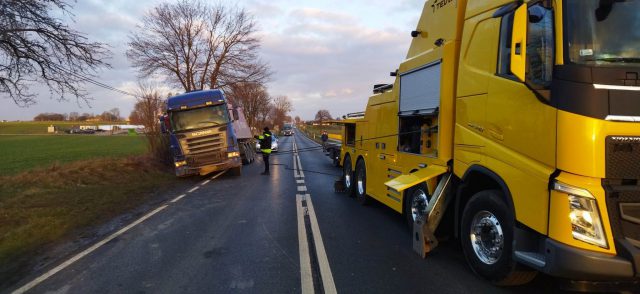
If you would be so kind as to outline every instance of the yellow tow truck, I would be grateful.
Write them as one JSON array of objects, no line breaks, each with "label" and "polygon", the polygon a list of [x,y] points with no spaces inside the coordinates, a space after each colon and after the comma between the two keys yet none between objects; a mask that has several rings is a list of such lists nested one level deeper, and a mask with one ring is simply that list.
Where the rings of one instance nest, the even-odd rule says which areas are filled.
[{"label": "yellow tow truck", "polygon": [[364,112],[346,117],[340,156],[344,184],[362,205],[374,199],[405,216],[408,224],[413,227],[422,216],[427,224],[420,229],[429,242],[424,250],[429,251],[438,244],[432,235],[436,228],[446,223],[453,228],[473,272],[498,285],[526,284],[539,272],[566,279],[577,289],[607,290],[609,286],[640,290],[640,88],[640,0],[469,1],[465,0],[428,0],[425,4],[406,58],[391,75],[396,77],[393,84],[376,85]]}]

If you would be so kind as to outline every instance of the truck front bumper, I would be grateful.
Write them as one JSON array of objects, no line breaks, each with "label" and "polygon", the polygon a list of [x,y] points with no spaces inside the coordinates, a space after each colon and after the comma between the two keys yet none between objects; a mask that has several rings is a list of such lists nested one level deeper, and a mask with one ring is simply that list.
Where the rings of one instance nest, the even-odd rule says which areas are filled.
[{"label": "truck front bumper", "polygon": [[633,246],[623,249],[624,244],[620,244],[616,247],[620,255],[611,255],[575,248],[547,238],[544,245],[545,266],[536,269],[547,274],[564,279],[562,283],[563,288],[576,291],[622,291],[626,290],[633,291],[640,289],[640,262],[640,250]]},{"label": "truck front bumper", "polygon": [[194,167],[187,165],[177,168],[176,169],[176,176],[182,177],[194,175],[206,175],[215,172],[243,166],[242,165],[241,157],[234,157],[226,160],[222,162],[214,164],[209,164],[197,167]]}]

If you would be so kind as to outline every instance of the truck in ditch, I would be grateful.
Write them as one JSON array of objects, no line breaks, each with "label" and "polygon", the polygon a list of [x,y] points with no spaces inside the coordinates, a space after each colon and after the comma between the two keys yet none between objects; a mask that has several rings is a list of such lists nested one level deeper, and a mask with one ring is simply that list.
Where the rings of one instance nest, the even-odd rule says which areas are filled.
[{"label": "truck in ditch", "polygon": [[539,271],[572,282],[567,285],[580,289],[607,290],[611,287],[637,291],[640,287],[640,57],[640,36],[629,24],[640,24],[640,1],[585,0],[510,1],[430,0],[425,3],[406,58],[393,73],[394,84],[376,86],[363,114],[346,119],[340,156],[344,183],[361,204],[374,199],[403,214],[416,236],[424,236],[423,249],[428,252],[438,244],[432,233],[446,224],[459,239],[466,260],[475,273],[496,284],[508,285],[527,283]]},{"label": "truck in ditch", "polygon": [[201,90],[171,97],[167,99],[167,112],[161,118],[163,129],[169,134],[171,151],[173,155],[176,175],[182,177],[192,175],[204,175],[218,171],[227,170],[236,175],[240,175],[243,162],[247,164],[253,162],[256,156],[255,152],[252,147],[252,135],[241,108],[231,105],[221,90]]}]

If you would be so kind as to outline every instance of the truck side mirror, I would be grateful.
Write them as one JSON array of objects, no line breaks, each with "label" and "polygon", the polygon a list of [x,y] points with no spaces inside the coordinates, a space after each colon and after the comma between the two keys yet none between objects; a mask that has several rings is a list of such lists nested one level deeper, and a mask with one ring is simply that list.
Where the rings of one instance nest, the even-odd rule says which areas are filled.
[{"label": "truck side mirror", "polygon": [[514,16],[512,36],[511,53],[511,63],[510,67],[511,71],[519,80],[523,82],[525,81],[526,65],[527,32],[528,20],[528,5],[525,3],[516,10]]},{"label": "truck side mirror", "polygon": [[160,128],[162,133],[168,133],[167,124],[168,126],[168,119],[165,115],[161,115],[159,116]]}]

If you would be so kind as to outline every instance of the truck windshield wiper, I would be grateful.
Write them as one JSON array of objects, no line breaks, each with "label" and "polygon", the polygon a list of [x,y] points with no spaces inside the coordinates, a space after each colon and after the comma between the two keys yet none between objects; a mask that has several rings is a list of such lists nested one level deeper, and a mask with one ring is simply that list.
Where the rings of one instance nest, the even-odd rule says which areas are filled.
[{"label": "truck windshield wiper", "polygon": [[612,57],[610,58],[596,58],[595,61],[602,61],[616,63],[640,63],[640,57]]}]

